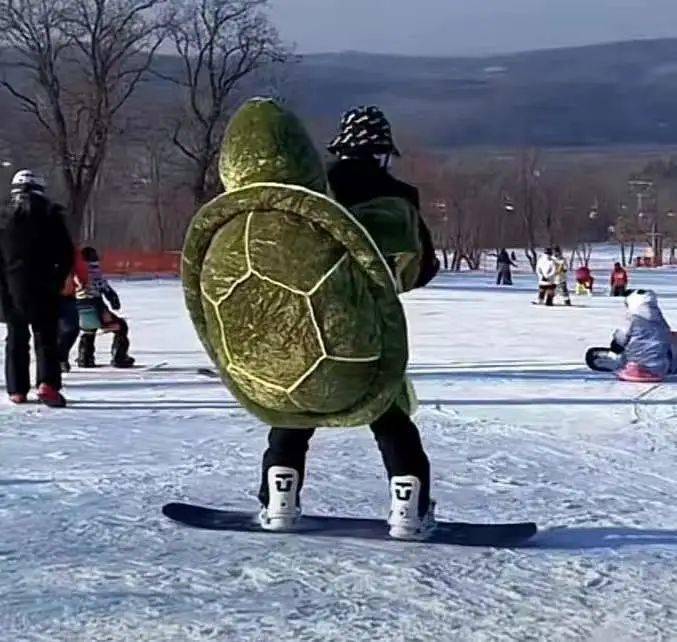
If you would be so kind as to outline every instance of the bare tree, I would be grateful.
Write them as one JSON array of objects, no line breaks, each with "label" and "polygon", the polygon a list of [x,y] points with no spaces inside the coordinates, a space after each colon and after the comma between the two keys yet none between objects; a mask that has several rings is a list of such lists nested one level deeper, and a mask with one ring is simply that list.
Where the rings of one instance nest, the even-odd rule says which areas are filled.
[{"label": "bare tree", "polygon": [[542,196],[539,192],[539,181],[541,174],[540,156],[538,150],[521,150],[516,162],[516,166],[504,180],[504,190],[510,197],[515,212],[522,222],[522,241],[525,247],[525,255],[534,273],[538,257],[537,248],[537,243],[541,220],[540,209]]},{"label": "bare tree", "polygon": [[151,245],[161,251],[173,249],[181,246],[184,230],[194,213],[191,202],[186,202],[186,197],[190,192],[188,169],[183,157],[176,158],[176,149],[168,136],[168,130],[161,128],[149,134],[143,142],[147,179],[150,201],[149,223],[155,232],[155,240]]},{"label": "bare tree", "polygon": [[192,189],[196,205],[202,204],[216,192],[219,184],[216,164],[227,117],[245,80],[264,67],[286,60],[287,55],[265,12],[269,0],[174,0],[176,11],[171,37],[181,62],[179,73],[168,74],[157,71],[157,75],[182,87],[186,101],[186,113],[176,124],[173,135],[173,143],[191,163],[194,169]]},{"label": "bare tree", "polygon": [[522,217],[526,236],[525,255],[533,271],[535,272],[538,255],[536,248],[537,240],[537,219],[538,215],[537,204],[536,183],[540,176],[539,157],[537,150],[530,150],[522,153],[520,161],[519,176],[519,192],[521,204],[519,211]]},{"label": "bare tree", "polygon": [[115,117],[132,95],[147,71],[163,38],[163,33],[159,11],[165,0],[0,0],[0,43],[6,47],[15,67],[27,74],[30,84],[7,78],[1,83],[49,134],[50,143],[55,152],[69,201],[72,230],[86,234],[91,225],[83,225],[88,202],[96,183],[114,127]]}]

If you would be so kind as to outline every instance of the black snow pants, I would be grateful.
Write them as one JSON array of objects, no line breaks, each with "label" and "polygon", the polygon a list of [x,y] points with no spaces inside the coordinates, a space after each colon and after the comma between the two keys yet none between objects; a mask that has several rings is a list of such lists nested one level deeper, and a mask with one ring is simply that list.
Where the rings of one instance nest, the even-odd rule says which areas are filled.
[{"label": "black snow pants", "polygon": [[[111,364],[114,365],[124,362],[128,355],[130,345],[129,336],[129,327],[125,319],[118,316],[108,309],[101,299],[95,302],[104,330],[108,327],[116,327],[111,349]],[[95,363],[95,344],[96,330],[91,331],[84,331],[81,335],[78,350],[78,365],[81,367],[94,367]]]},{"label": "black snow pants", "polygon": [[[125,320],[120,317],[116,317],[119,329],[115,331],[111,349],[111,364],[114,365],[124,362],[128,355],[130,343],[128,337],[129,329]],[[95,363],[95,343],[96,331],[83,331],[80,337],[78,352],[78,365],[81,367],[93,367]]]},{"label": "black snow pants", "polygon": [[499,265],[497,272],[497,285],[513,285],[512,278],[511,269],[509,265]]},{"label": "black snow pants", "polygon": [[[423,448],[418,430],[407,414],[394,404],[390,409],[370,426],[383,460],[389,480],[394,476],[413,475],[421,481],[421,491],[419,499],[419,512],[421,516],[427,511],[429,503],[430,487],[430,468],[429,461]],[[258,498],[265,507],[268,503],[268,494],[267,473],[270,466],[283,466],[292,468],[299,473],[299,493],[303,483],[305,471],[305,461],[309,443],[314,433],[314,429],[277,428],[272,427],[268,436],[268,448],[263,455],[262,470],[262,481]]]},{"label": "black snow pants", "polygon": [[558,294],[562,297],[566,305],[571,305],[571,300],[567,282],[563,281],[556,285],[556,290]]},{"label": "black snow pants", "polygon": [[546,306],[553,306],[556,289],[556,285],[539,285],[538,302],[543,303],[544,301]]},{"label": "black snow pants", "polygon": [[32,330],[37,370],[37,385],[46,384],[51,386],[58,390],[61,386],[61,372],[57,344],[57,328],[58,320],[55,313],[53,317],[41,319],[38,323],[30,324],[17,318],[7,321],[7,330],[5,360],[5,378],[8,395],[21,394],[26,395],[31,387],[29,367],[30,363],[30,342]]}]

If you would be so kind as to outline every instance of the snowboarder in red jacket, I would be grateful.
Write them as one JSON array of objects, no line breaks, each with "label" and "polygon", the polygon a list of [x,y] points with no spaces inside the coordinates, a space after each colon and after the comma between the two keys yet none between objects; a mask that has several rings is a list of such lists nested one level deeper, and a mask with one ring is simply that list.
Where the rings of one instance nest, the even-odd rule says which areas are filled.
[{"label": "snowboarder in red jacket", "polygon": [[576,290],[577,294],[587,294],[591,295],[593,291],[594,279],[588,266],[583,265],[578,268],[575,273],[576,283]]},{"label": "snowboarder in red jacket", "polygon": [[627,271],[622,267],[620,263],[616,262],[610,278],[611,296],[618,297],[623,297],[627,295],[628,277]]}]

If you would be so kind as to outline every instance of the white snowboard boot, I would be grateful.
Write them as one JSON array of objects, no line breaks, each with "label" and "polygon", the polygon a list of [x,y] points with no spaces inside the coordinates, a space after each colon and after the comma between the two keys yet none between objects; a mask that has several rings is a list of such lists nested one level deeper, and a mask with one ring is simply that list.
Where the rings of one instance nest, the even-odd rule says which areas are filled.
[{"label": "white snowboard boot", "polygon": [[435,502],[431,499],[427,512],[423,517],[419,517],[419,499],[421,488],[421,481],[415,476],[394,476],[390,481],[391,501],[391,507],[389,516],[387,521],[390,527],[390,536],[396,539],[409,540],[425,540],[431,535],[435,527],[434,513],[435,509]]},{"label": "white snowboard boot", "polygon": [[266,530],[280,531],[293,530],[301,514],[300,506],[297,501],[297,495],[299,480],[298,472],[294,469],[282,466],[271,466],[267,473],[267,480],[269,492],[268,508],[263,507],[259,515],[259,521],[262,528]]}]

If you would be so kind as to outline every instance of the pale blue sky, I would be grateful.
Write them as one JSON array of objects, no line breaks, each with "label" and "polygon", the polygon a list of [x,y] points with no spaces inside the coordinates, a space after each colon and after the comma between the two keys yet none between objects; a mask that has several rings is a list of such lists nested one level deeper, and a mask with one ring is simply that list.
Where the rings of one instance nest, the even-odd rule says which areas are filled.
[{"label": "pale blue sky", "polygon": [[352,50],[421,55],[449,55],[520,51],[537,48],[567,46],[636,38],[677,37],[677,0],[271,0],[272,16],[284,38],[297,44],[299,53]]}]

